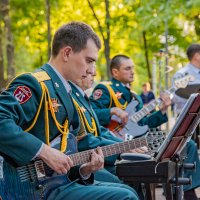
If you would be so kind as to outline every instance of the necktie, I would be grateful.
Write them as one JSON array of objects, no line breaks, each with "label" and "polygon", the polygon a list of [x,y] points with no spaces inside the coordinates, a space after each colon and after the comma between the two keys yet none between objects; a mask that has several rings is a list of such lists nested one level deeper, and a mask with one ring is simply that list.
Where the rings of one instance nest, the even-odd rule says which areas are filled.
[{"label": "necktie", "polygon": [[88,94],[84,94],[84,97],[89,104],[89,99],[87,95]]}]

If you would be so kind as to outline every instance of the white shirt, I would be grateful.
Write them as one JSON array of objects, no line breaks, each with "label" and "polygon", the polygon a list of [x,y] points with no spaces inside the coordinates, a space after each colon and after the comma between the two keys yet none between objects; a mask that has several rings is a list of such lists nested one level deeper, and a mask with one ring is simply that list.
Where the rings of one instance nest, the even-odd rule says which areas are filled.
[{"label": "white shirt", "polygon": [[[200,84],[200,68],[198,68],[190,63],[178,71],[174,74],[172,82],[173,82],[173,86],[174,84],[174,79],[175,79],[186,73],[188,73],[188,75],[192,75],[194,77],[194,81],[188,83],[190,84],[187,85]],[[176,115],[180,114],[181,111],[183,107],[187,101],[187,99],[180,97],[175,94],[172,100],[174,104],[174,108]]]}]

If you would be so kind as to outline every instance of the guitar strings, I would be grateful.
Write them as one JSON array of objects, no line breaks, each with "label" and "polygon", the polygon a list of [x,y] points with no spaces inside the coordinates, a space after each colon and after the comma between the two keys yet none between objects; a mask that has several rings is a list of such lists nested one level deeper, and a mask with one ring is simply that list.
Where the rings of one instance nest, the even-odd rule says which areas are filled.
[{"label": "guitar strings", "polygon": [[[152,139],[152,136],[148,136],[140,138],[124,142],[112,144],[112,145],[103,146],[101,147],[105,157],[111,155],[121,153],[123,150],[123,152],[127,152],[132,149],[147,145],[147,141],[148,139]],[[36,167],[35,162],[34,164],[30,164],[26,166],[19,167],[18,170],[18,171],[20,175],[20,179],[24,181],[29,179],[34,180],[37,178],[37,170],[34,168]],[[72,160],[74,164],[74,166],[85,163],[90,161],[91,153],[92,150],[86,150],[88,151],[84,151],[69,155],[68,155]],[[45,163],[41,160],[37,162],[37,168],[39,172],[42,171],[49,172],[53,172],[53,170]],[[134,146],[134,147],[131,146],[135,145]]]}]

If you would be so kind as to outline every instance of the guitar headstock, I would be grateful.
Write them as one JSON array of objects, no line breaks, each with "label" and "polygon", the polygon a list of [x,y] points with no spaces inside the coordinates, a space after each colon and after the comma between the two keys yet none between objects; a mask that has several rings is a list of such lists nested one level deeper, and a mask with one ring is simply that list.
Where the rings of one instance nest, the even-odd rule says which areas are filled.
[{"label": "guitar headstock", "polygon": [[188,84],[190,82],[194,81],[195,77],[194,79],[194,76],[191,75],[186,73],[187,74],[181,74],[174,79],[174,84],[176,87],[177,88],[185,88]]},{"label": "guitar headstock", "polygon": [[147,140],[149,150],[151,153],[155,153],[162,144],[164,141],[166,137],[166,133],[162,131],[158,131],[155,130],[147,132],[146,136],[145,136]]},{"label": "guitar headstock", "polygon": [[[150,130],[145,134],[146,135],[138,138],[145,138],[150,155],[151,154],[155,153],[162,144],[164,141],[166,137],[166,133],[162,131],[157,131],[153,129],[154,130]],[[130,140],[134,139],[133,138],[133,136],[127,134],[125,138],[125,141]]]}]

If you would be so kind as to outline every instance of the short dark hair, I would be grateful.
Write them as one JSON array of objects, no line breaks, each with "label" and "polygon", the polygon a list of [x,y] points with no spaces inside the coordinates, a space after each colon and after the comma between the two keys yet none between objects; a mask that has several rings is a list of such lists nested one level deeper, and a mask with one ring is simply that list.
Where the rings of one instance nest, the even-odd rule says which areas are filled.
[{"label": "short dark hair", "polygon": [[97,35],[89,25],[85,23],[81,22],[71,22],[67,24],[65,24],[58,29],[55,34],[53,39],[52,46],[52,56],[57,56],[61,48],[62,48],[66,46],[70,46],[74,52],[79,52],[85,48],[86,48],[87,43],[88,39],[92,39],[96,45],[99,50],[101,47],[101,43],[99,38]]},{"label": "short dark hair", "polygon": [[120,54],[115,56],[111,59],[110,66],[110,71],[112,74],[112,69],[119,69],[119,65],[120,66],[122,61],[128,59],[129,59],[131,58],[125,55]]},{"label": "short dark hair", "polygon": [[192,44],[188,47],[187,52],[187,56],[189,60],[191,60],[195,54],[196,53],[200,53],[200,44]]}]

